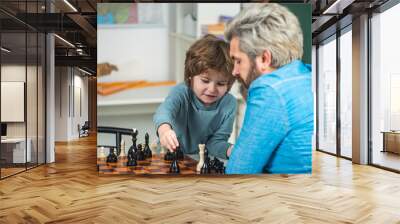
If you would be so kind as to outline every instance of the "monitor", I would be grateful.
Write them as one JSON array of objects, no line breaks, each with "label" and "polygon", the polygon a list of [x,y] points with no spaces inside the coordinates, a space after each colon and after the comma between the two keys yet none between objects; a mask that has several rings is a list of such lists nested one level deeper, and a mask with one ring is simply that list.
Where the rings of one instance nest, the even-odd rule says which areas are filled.
[{"label": "monitor", "polygon": [[7,136],[7,124],[5,123],[1,123],[1,134],[2,138],[3,136]]}]

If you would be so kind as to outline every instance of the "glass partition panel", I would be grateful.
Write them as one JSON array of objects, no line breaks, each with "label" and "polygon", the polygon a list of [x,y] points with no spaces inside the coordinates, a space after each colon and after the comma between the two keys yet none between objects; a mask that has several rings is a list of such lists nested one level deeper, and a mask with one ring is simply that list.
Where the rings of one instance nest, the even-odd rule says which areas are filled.
[{"label": "glass partition panel", "polygon": [[336,40],[334,37],[333,40],[319,46],[318,51],[318,95],[318,149],[328,152],[336,154],[336,84]]},{"label": "glass partition panel", "polygon": [[1,47],[8,50],[1,50],[1,120],[2,124],[1,155],[1,172],[2,178],[26,170],[26,161],[30,162],[30,151],[26,149],[26,105],[25,101],[26,95],[26,76],[27,72],[26,59],[26,34],[24,30],[23,32],[2,32],[1,37]]},{"label": "glass partition panel", "polygon": [[352,35],[351,30],[341,35],[340,40],[340,98],[340,112],[341,130],[340,134],[341,144],[340,151],[341,149],[341,155],[350,158],[352,157]]}]

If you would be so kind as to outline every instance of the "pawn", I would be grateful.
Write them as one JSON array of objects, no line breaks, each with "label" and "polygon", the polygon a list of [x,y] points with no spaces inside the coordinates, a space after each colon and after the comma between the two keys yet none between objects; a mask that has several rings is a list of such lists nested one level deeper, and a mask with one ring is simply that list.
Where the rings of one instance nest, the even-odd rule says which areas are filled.
[{"label": "pawn", "polygon": [[173,161],[170,166],[170,173],[180,173],[179,162],[178,164],[177,155],[175,151],[173,154]]},{"label": "pawn", "polygon": [[182,150],[181,151],[180,147],[177,147],[176,152],[178,161],[179,160],[183,160],[184,158],[184,154]]},{"label": "pawn", "polygon": [[108,156],[107,157],[107,163],[113,163],[117,162],[118,159],[114,151],[116,149],[114,148],[110,148],[110,152]]},{"label": "pawn", "polygon": [[104,152],[105,149],[102,145],[102,148],[101,146],[98,154],[98,158],[102,159],[106,158],[106,156]]},{"label": "pawn", "polygon": [[152,155],[156,155],[157,153],[157,144],[156,143],[152,143],[151,145],[150,143],[150,149],[152,153]]},{"label": "pawn", "polygon": [[142,145],[140,144],[137,146],[136,159],[139,161],[145,160],[145,156],[143,151],[142,149]]}]

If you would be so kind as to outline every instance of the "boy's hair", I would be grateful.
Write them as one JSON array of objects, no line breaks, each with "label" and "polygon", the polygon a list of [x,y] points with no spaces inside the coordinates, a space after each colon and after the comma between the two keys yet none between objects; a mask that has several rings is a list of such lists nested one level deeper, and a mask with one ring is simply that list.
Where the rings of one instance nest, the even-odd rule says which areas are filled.
[{"label": "boy's hair", "polygon": [[186,53],[185,65],[184,74],[184,79],[188,87],[191,87],[191,79],[195,76],[205,72],[209,69],[212,69],[220,73],[227,78],[228,82],[228,91],[229,91],[235,80],[234,76],[232,75],[233,63],[230,57],[229,52],[229,44],[224,41],[219,39],[213,35],[208,34],[202,38],[196,41],[189,49]]}]

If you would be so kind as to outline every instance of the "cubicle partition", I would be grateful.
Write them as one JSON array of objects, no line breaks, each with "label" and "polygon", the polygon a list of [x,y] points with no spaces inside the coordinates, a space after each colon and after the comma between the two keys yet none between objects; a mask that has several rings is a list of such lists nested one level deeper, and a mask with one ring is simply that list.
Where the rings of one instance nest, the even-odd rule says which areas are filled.
[{"label": "cubicle partition", "polygon": [[[7,22],[0,22],[0,45],[1,49],[0,60],[0,103],[1,138],[0,151],[0,177],[1,179],[29,169],[45,163],[45,69],[45,60],[46,56],[45,45],[45,34],[23,22],[21,19],[27,13],[41,13],[43,9],[40,7],[44,1],[25,2],[21,1],[18,5],[19,14],[11,13],[7,11],[7,7],[0,7],[0,19]],[[0,6],[6,6],[6,1],[1,1]]]}]

